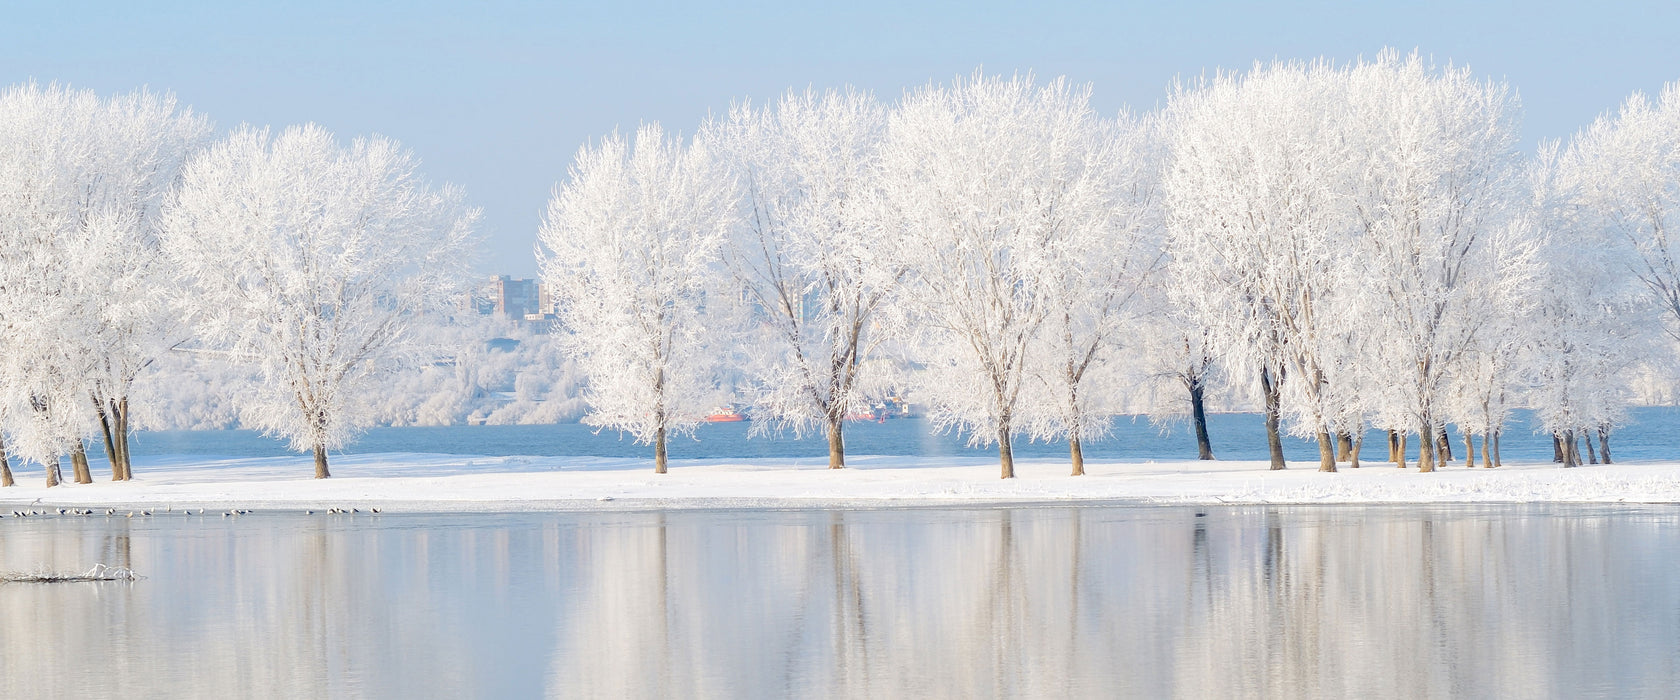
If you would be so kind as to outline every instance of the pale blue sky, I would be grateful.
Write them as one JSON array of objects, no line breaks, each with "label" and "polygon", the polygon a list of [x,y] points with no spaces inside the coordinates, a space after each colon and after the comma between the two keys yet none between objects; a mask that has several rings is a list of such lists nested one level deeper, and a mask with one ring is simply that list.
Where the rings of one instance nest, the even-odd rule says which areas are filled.
[{"label": "pale blue sky", "polygon": [[1092,83],[1102,111],[1155,108],[1173,79],[1274,58],[1352,58],[1392,46],[1467,65],[1484,75],[1510,80],[1524,98],[1526,142],[1565,137],[1637,89],[1652,92],[1680,76],[1680,3],[1214,2],[1140,5],[962,2],[912,3],[869,1],[820,6],[797,2],[649,3],[427,2],[9,3],[0,12],[0,83],[57,81],[108,92],[144,86],[171,91],[227,128],[243,122],[278,125],[314,121],[345,137],[374,132],[397,138],[419,154],[431,179],[459,183],[485,211],[484,271],[532,275],[531,249],[544,204],[580,143],[648,119],[690,133],[704,116],[742,98],[765,99],[792,87],[858,85],[889,99],[930,80],[944,81],[982,65],[989,72],[1027,71]]}]

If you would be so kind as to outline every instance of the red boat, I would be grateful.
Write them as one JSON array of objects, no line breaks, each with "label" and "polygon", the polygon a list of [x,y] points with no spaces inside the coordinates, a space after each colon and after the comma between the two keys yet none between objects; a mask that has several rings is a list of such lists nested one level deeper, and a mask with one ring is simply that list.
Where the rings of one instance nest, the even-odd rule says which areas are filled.
[{"label": "red boat", "polygon": [[713,414],[706,416],[706,422],[715,423],[742,422],[747,420],[746,416],[736,411],[731,407],[718,408]]}]

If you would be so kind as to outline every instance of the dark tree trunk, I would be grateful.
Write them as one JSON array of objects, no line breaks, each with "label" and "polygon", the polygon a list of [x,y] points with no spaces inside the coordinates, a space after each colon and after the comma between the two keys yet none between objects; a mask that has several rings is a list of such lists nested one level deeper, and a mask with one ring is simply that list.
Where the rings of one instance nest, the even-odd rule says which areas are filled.
[{"label": "dark tree trunk", "polygon": [[1408,438],[1408,433],[1400,432],[1397,435],[1395,457],[1394,461],[1397,467],[1404,469],[1406,466],[1406,454]]},{"label": "dark tree trunk", "polygon": [[1425,419],[1420,424],[1419,454],[1418,461],[1420,473],[1429,473],[1434,471],[1436,464],[1436,448],[1438,441],[1434,433],[1434,426],[1431,420]]},{"label": "dark tree trunk", "polygon": [[661,426],[656,430],[655,443],[655,468],[654,470],[656,474],[666,474],[668,458],[667,453],[667,436],[665,427]]},{"label": "dark tree trunk", "polygon": [[15,483],[10,467],[8,454],[5,447],[3,435],[0,435],[0,487],[13,487]]},{"label": "dark tree trunk", "polygon": [[73,478],[77,484],[92,484],[91,473],[85,449],[79,439],[71,455],[71,459],[73,470]]},{"label": "dark tree trunk", "polygon": [[58,486],[61,480],[60,459],[55,456],[45,465],[46,475],[46,486],[49,488]]},{"label": "dark tree trunk", "polygon": [[1446,426],[1444,424],[1439,427],[1438,440],[1439,445],[1437,466],[1445,466],[1454,458],[1451,449],[1451,444]]},{"label": "dark tree trunk", "polygon": [[1360,457],[1364,436],[1364,430],[1360,430],[1354,440],[1350,453],[1350,468],[1356,469],[1360,467]]},{"label": "dark tree trunk", "polygon": [[1014,478],[1013,467],[1013,460],[1010,430],[1007,424],[1002,424],[998,430],[999,453],[1001,472],[1001,478],[1006,479]]},{"label": "dark tree trunk", "polygon": [[1387,430],[1387,437],[1388,461],[1395,463],[1401,462],[1400,451],[1400,438],[1396,431],[1392,430]]},{"label": "dark tree trunk", "polygon": [[1319,448],[1321,462],[1318,472],[1337,472],[1335,450],[1336,446],[1333,442],[1330,432],[1322,429],[1317,432],[1317,440]]},{"label": "dark tree trunk", "polygon": [[1350,461],[1353,448],[1353,438],[1351,434],[1346,432],[1337,432],[1336,437],[1337,454],[1336,457],[1336,462],[1346,462]]},{"label": "dark tree trunk", "polygon": [[116,446],[114,434],[113,418],[106,409],[104,402],[96,399],[94,403],[103,438],[105,452],[110,463],[112,481],[119,481],[123,480],[122,460]]},{"label": "dark tree trunk", "polygon": [[1565,462],[1564,452],[1561,440],[1558,435],[1554,433],[1552,437],[1552,443],[1554,450],[1554,463],[1561,463]]},{"label": "dark tree trunk", "polygon": [[831,415],[828,418],[827,432],[829,455],[829,469],[835,469],[845,468],[845,454],[843,431],[843,416]]},{"label": "dark tree trunk", "polygon": [[1070,454],[1072,467],[1071,476],[1081,476],[1085,475],[1081,442],[1077,436],[1070,437]]},{"label": "dark tree trunk", "polygon": [[1560,441],[1562,453],[1562,462],[1564,468],[1572,468],[1578,466],[1578,453],[1573,430],[1567,430],[1557,439]]},{"label": "dark tree trunk", "polygon": [[1205,409],[1204,388],[1199,379],[1188,383],[1191,402],[1192,416],[1198,448],[1198,460],[1211,460],[1215,459],[1212,451],[1207,428]]},{"label": "dark tree trunk", "polygon": [[315,474],[315,478],[322,479],[330,477],[326,450],[323,445],[316,445],[313,450],[314,456]]},{"label": "dark tree trunk", "polygon": [[1270,470],[1280,470],[1286,468],[1279,429],[1280,417],[1280,381],[1275,381],[1269,369],[1261,369],[1261,379],[1265,408],[1267,438],[1270,457]]},{"label": "dark tree trunk", "polygon": [[1590,464],[1597,465],[1599,461],[1593,438],[1593,431],[1589,430],[1583,430],[1582,434]]},{"label": "dark tree trunk", "polygon": [[1610,444],[1610,427],[1607,425],[1602,425],[1598,428],[1598,432],[1602,463],[1608,465],[1612,463]]},{"label": "dark tree trunk", "polygon": [[117,402],[115,413],[115,432],[114,436],[117,452],[120,456],[122,467],[122,481],[132,480],[132,467],[129,443],[130,412],[128,400],[125,396]]},{"label": "dark tree trunk", "polygon": [[1500,447],[1501,433],[1496,431],[1493,436],[1493,457],[1494,459],[1493,464],[1496,468],[1502,466],[1502,459],[1500,453]]},{"label": "dark tree trunk", "polygon": [[[1471,468],[1475,467],[1475,449],[1473,435],[1467,431],[1464,434],[1466,466]],[[1484,441],[1484,449],[1485,447],[1485,439]]]},{"label": "dark tree trunk", "polygon": [[1494,440],[1492,431],[1484,435],[1481,447],[1481,458],[1483,468],[1492,468],[1494,464],[1490,457],[1490,447]]}]

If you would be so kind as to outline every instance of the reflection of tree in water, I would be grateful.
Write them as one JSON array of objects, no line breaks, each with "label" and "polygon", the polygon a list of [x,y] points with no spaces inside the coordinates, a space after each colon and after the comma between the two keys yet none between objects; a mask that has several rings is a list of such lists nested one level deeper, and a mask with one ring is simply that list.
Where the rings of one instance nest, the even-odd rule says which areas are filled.
[{"label": "reflection of tree in water", "polygon": [[1680,649],[1680,517],[1668,512],[1601,515],[1579,509],[1253,508],[1139,508],[690,512],[501,516],[378,521],[319,517],[7,520],[0,542],[0,568],[85,568],[89,562],[126,563],[152,578],[132,586],[4,587],[0,596],[0,697],[87,695],[427,695],[687,697],[1266,696],[1622,695],[1675,696],[1680,664],[1653,663]]}]

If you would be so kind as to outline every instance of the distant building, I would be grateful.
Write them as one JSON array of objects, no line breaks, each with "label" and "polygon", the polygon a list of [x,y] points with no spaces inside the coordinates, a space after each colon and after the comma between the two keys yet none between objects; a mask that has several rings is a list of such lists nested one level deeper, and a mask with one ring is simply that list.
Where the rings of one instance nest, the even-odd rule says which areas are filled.
[{"label": "distant building", "polygon": [[554,320],[557,310],[553,295],[549,293],[548,286],[535,279],[516,279],[506,275],[496,275],[484,284],[474,296],[473,305],[480,315],[498,315],[518,321],[540,322]]},{"label": "distant building", "polygon": [[523,319],[525,315],[536,311],[538,306],[537,280],[515,279],[505,275],[493,276],[481,289],[477,302],[479,314],[497,314],[516,319]]}]

